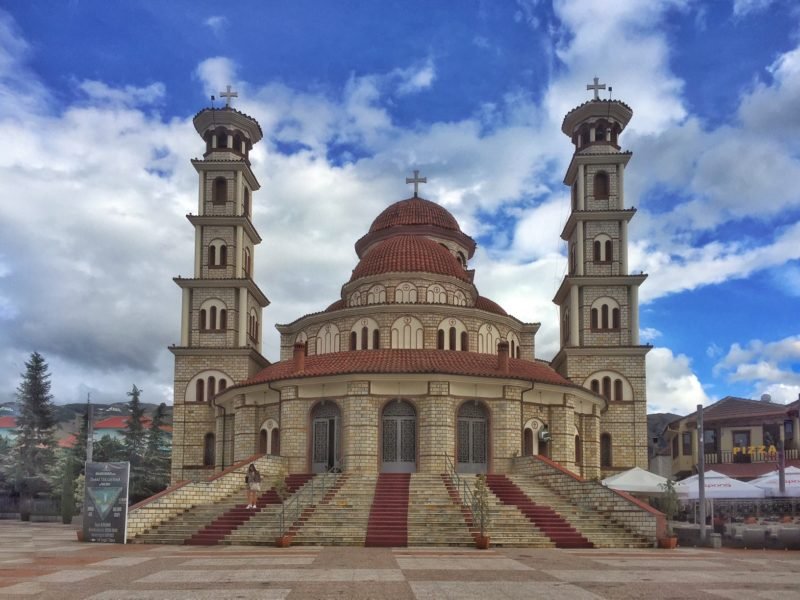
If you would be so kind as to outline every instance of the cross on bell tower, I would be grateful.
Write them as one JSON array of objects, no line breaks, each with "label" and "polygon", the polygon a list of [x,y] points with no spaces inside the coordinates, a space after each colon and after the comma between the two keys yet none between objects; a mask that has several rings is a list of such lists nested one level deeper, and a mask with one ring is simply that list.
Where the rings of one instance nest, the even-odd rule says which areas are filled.
[{"label": "cross on bell tower", "polygon": [[219,94],[221,98],[225,98],[226,103],[226,107],[230,107],[230,100],[233,98],[238,98],[238,93],[234,91],[231,91],[231,86],[227,84],[227,90],[224,92],[220,92]]},{"label": "cross on bell tower", "polygon": [[427,183],[427,177],[419,177],[419,171],[414,169],[414,176],[411,178],[406,178],[406,183],[409,184],[414,183],[414,197],[418,197],[418,183]]},{"label": "cross on bell tower", "polygon": [[599,90],[606,90],[606,84],[599,84],[599,77],[593,77],[593,84],[587,84],[586,90],[594,90],[594,100],[599,100]]}]

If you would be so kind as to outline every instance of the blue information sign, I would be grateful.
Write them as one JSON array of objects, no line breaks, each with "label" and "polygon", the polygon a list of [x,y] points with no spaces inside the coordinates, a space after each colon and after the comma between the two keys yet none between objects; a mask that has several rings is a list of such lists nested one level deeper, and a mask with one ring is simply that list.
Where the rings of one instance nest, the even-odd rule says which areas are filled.
[{"label": "blue information sign", "polygon": [[126,533],[128,498],[129,462],[109,463],[92,463],[86,463],[85,478],[83,531],[85,541],[104,543],[126,543]]}]

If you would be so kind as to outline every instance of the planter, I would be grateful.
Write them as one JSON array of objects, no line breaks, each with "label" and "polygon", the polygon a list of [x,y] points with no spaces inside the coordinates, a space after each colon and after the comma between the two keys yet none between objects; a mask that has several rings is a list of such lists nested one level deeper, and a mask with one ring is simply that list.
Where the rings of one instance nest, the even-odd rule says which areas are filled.
[{"label": "planter", "polygon": [[292,537],[289,535],[284,535],[276,538],[275,543],[276,547],[283,548],[287,548],[291,545]]},{"label": "planter", "polygon": [[664,537],[659,539],[658,542],[659,548],[666,549],[676,549],[678,541],[678,536],[670,536]]},{"label": "planter", "polygon": [[79,542],[83,542],[84,540],[84,533],[82,529],[77,529],[76,532],[77,541]]},{"label": "planter", "polygon": [[476,538],[476,547],[479,549],[488,549],[490,545],[490,537],[487,535],[478,535]]}]

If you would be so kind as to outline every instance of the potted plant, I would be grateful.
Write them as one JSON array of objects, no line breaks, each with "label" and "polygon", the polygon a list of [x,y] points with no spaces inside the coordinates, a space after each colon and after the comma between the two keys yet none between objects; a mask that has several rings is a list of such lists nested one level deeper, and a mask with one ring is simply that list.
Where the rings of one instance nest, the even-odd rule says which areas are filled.
[{"label": "potted plant", "polygon": [[487,533],[489,512],[489,492],[486,483],[486,476],[482,474],[477,477],[473,493],[474,502],[473,513],[479,528],[479,534],[476,540],[476,545],[478,549],[488,549],[490,543],[490,539]]},{"label": "potted plant", "polygon": [[667,535],[659,539],[659,547],[663,548],[674,549],[677,545],[677,537],[674,533],[672,525],[673,520],[680,508],[680,501],[673,481],[669,478],[665,483],[660,485],[663,491],[660,504],[663,512],[666,518]]}]

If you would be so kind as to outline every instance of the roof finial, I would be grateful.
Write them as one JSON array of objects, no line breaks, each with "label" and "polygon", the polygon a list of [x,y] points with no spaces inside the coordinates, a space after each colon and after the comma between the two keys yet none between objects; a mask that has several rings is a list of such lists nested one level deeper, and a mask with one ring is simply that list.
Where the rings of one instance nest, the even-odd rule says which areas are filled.
[{"label": "roof finial", "polygon": [[599,100],[599,90],[603,90],[607,88],[605,84],[600,84],[598,76],[593,78],[594,84],[587,84],[586,90],[594,90],[594,100]]},{"label": "roof finial", "polygon": [[414,176],[413,178],[406,178],[406,183],[409,184],[414,183],[414,197],[418,197],[418,183],[427,183],[427,177],[419,177],[419,170],[413,170]]},{"label": "roof finial", "polygon": [[219,94],[221,98],[225,98],[226,102],[226,107],[230,107],[230,100],[233,98],[238,98],[238,93],[234,91],[231,91],[231,86],[227,84],[227,90],[224,92],[220,92]]}]

